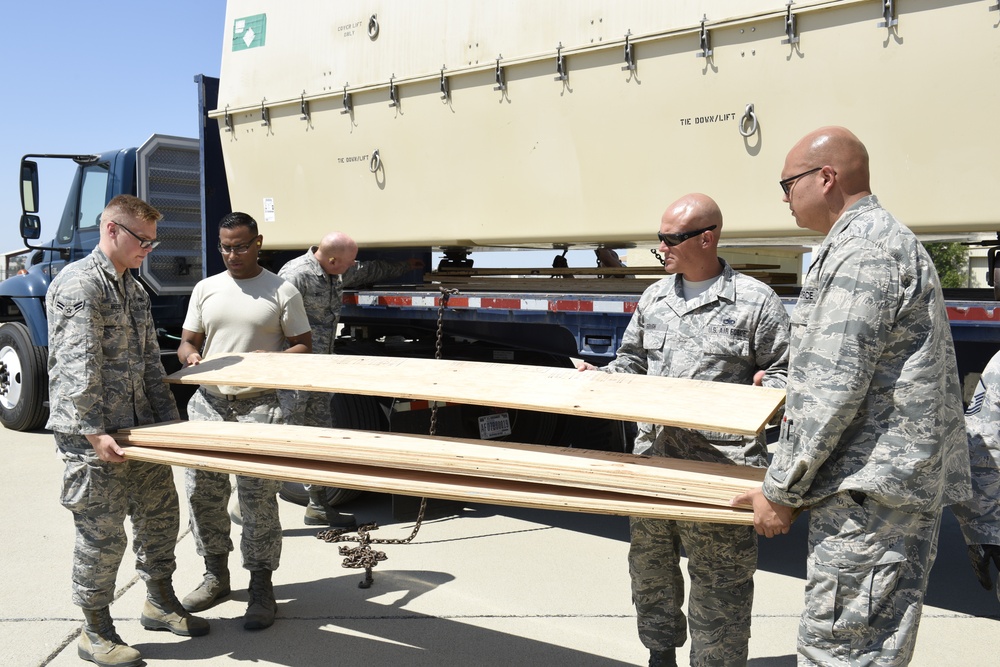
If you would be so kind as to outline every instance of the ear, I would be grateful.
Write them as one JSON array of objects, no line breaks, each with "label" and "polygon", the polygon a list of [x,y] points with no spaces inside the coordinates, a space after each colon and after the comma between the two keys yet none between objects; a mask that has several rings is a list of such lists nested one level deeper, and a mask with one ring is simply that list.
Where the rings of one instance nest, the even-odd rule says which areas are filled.
[{"label": "ear", "polygon": [[262,246],[263,236],[264,235],[258,235],[256,242],[256,246],[260,247]]}]

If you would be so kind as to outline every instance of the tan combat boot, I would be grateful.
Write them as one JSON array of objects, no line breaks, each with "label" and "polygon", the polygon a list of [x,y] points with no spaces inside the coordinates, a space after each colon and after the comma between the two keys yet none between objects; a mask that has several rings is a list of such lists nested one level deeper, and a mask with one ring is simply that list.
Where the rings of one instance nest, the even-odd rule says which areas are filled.
[{"label": "tan combat boot", "polygon": [[210,629],[209,622],[205,619],[193,616],[184,609],[176,597],[169,578],[146,581],[148,594],[142,612],[140,620],[143,627],[150,630],[167,630],[176,635],[196,637],[208,634]]},{"label": "tan combat boot", "polygon": [[211,607],[218,601],[225,598],[231,593],[230,580],[230,575],[228,567],[228,554],[221,555],[210,555],[205,557],[206,570],[202,583],[182,600],[182,607],[189,612],[196,612],[205,610]]},{"label": "tan combat boot", "polygon": [[268,570],[258,570],[250,572],[251,576],[249,591],[249,604],[244,617],[244,628],[248,630],[255,630],[264,629],[273,625],[276,613],[276,605],[271,578],[272,572]]},{"label": "tan combat boot", "polygon": [[93,662],[102,667],[137,667],[143,663],[139,651],[127,645],[120,637],[115,630],[108,606],[97,610],[83,610],[86,621],[78,643],[78,655],[81,659]]}]

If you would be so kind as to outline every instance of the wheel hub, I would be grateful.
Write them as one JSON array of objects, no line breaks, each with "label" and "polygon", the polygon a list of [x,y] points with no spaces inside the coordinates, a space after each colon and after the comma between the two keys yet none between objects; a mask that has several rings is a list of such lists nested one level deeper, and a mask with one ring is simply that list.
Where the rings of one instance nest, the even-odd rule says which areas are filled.
[{"label": "wheel hub", "polygon": [[7,409],[13,409],[19,401],[21,392],[21,364],[16,352],[13,348],[7,346],[0,349],[0,405]]}]

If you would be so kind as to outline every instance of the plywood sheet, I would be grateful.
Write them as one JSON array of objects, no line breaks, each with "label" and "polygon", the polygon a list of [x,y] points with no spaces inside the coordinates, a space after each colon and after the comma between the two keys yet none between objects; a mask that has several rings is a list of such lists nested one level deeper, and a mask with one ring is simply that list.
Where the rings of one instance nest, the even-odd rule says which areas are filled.
[{"label": "plywood sheet", "polygon": [[762,483],[763,470],[734,465],[513,443],[492,443],[487,441],[271,424],[192,421],[168,423],[125,429],[113,435],[120,444],[244,454],[252,456],[270,456],[455,475],[596,490],[728,507],[731,498]]},{"label": "plywood sheet", "polygon": [[753,513],[744,509],[716,507],[624,494],[582,490],[549,485],[374,467],[230,453],[131,446],[126,449],[126,458],[215,471],[340,487],[462,501],[603,514],[750,525],[753,520]]},{"label": "plywood sheet", "polygon": [[785,391],[754,386],[650,376],[534,366],[446,360],[340,355],[252,353],[217,356],[169,375],[166,381],[185,384],[226,385],[309,390],[434,400],[637,421],[750,435],[760,432],[783,403]]}]

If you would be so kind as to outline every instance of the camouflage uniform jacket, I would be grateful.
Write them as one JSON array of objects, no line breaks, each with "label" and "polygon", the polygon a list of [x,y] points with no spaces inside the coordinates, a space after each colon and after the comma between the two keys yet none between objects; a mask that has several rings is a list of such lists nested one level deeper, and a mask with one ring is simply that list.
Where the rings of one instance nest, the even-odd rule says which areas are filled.
[{"label": "camouflage uniform jacket", "polygon": [[48,361],[50,413],[47,428],[60,434],[79,435],[80,447],[90,447],[83,435],[111,432],[120,428],[175,419],[179,417],[174,399],[166,382],[147,293],[127,270],[123,277],[124,299],[114,265],[98,247],[89,256],[65,267],[52,282],[46,296],[49,343]]},{"label": "camouflage uniform jacket", "polygon": [[989,544],[1000,545],[1000,353],[996,353],[991,359],[983,372],[975,393],[965,414],[966,425],[971,464],[973,495],[970,500],[954,505],[952,509],[958,520],[967,544]]},{"label": "camouflage uniform jacket", "polygon": [[[757,280],[734,271],[724,260],[720,259],[723,269],[722,277],[703,294],[690,301],[684,300],[682,276],[675,275],[659,280],[644,291],[626,331],[616,357],[605,369],[610,372],[642,374],[752,385],[757,370],[766,370],[763,386],[781,388],[785,386],[788,357],[788,315],[782,303],[772,289]],[[763,467],[766,463],[765,449],[758,438],[708,431],[699,431],[640,423],[634,451],[680,458],[736,463]]]},{"label": "camouflage uniform jacket", "polygon": [[314,255],[318,248],[314,245],[306,253],[287,262],[279,271],[278,275],[293,284],[302,295],[306,312],[312,329],[312,353],[332,354],[334,350],[334,341],[343,302],[343,291],[352,287],[370,284],[402,275],[409,269],[408,261],[388,262],[379,260],[356,262],[341,275],[328,275]]},{"label": "camouflage uniform jacket", "polygon": [[955,353],[938,277],[929,256],[914,235],[881,207],[874,195],[854,203],[834,225],[815,254],[791,317],[791,350],[785,411],[778,447],[763,485],[764,495],[773,502],[792,507],[813,505],[840,491],[859,491],[892,508],[912,513],[927,512],[969,496],[969,461]]}]

